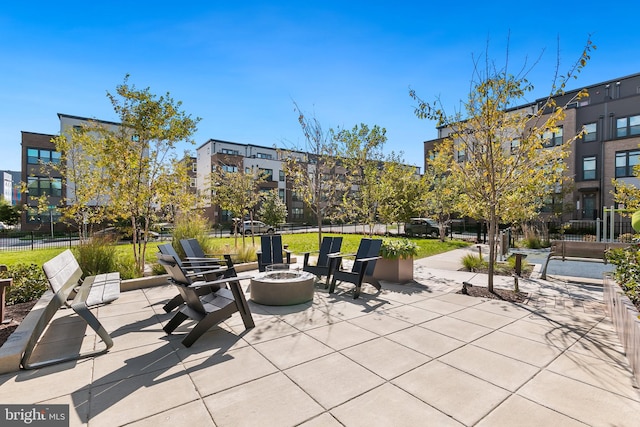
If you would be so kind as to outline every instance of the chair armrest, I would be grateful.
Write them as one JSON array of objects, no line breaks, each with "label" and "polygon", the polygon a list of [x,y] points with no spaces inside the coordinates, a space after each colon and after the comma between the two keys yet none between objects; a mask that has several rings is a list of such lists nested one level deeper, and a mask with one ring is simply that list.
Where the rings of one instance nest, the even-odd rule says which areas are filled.
[{"label": "chair armrest", "polygon": [[348,254],[344,254],[339,252],[334,253],[328,254],[328,257],[331,258],[336,258],[349,257],[353,257],[357,255],[358,254],[352,253]]},{"label": "chair armrest", "polygon": [[213,285],[224,284],[241,280],[245,280],[250,279],[254,277],[253,275],[246,275],[242,276],[236,276],[227,278],[223,278],[212,281],[200,281],[192,283],[188,288],[197,288],[205,286],[209,286]]},{"label": "chair armrest", "polygon": [[184,262],[218,262],[222,261],[218,258],[202,257],[185,257],[183,261]]},{"label": "chair armrest", "polygon": [[220,268],[209,270],[196,272],[190,273],[186,273],[185,276],[190,277],[202,276],[204,275],[216,273],[222,273],[228,270],[227,269],[227,268],[220,267]]},{"label": "chair armrest", "polygon": [[366,261],[367,262],[383,258],[380,256],[374,256],[376,257],[372,257],[357,259],[357,261],[364,262]]}]

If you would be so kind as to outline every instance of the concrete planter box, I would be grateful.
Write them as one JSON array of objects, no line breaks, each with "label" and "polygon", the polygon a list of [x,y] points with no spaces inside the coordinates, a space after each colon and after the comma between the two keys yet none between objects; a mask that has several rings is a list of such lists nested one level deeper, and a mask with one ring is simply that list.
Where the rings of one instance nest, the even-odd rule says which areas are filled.
[{"label": "concrete planter box", "polygon": [[637,382],[640,383],[640,314],[634,305],[625,294],[610,274],[605,274],[603,295],[607,313],[611,318],[630,365]]},{"label": "concrete planter box", "polygon": [[400,258],[396,259],[392,259],[382,258],[377,260],[373,275],[374,279],[398,283],[405,283],[413,280],[413,257],[405,259]]}]

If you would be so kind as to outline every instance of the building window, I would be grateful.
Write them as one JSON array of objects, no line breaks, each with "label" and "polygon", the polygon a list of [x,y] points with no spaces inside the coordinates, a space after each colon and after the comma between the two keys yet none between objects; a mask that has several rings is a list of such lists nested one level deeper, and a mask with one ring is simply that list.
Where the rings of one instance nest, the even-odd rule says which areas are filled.
[{"label": "building window", "polygon": [[634,167],[639,163],[640,157],[640,150],[632,150],[634,151],[617,152],[615,162],[615,178],[630,177],[634,176]]},{"label": "building window", "polygon": [[543,143],[545,147],[551,147],[561,145],[563,141],[563,130],[562,126],[558,126],[555,131],[547,131],[543,133]]},{"label": "building window", "polygon": [[252,168],[249,167],[245,167],[245,174],[251,174],[252,172]]},{"label": "building window", "polygon": [[283,182],[284,180],[285,182],[285,174],[283,170],[279,170],[279,181]]},{"label": "building window", "polygon": [[583,180],[592,180],[596,179],[596,156],[583,157]]},{"label": "building window", "polygon": [[273,170],[271,169],[266,169],[260,168],[259,171],[260,175],[268,182],[273,181]]},{"label": "building window", "polygon": [[38,177],[29,177],[27,181],[27,185],[29,196],[36,197],[44,195],[56,197],[62,197],[62,182],[60,178]]},{"label": "building window", "polygon": [[517,151],[520,145],[520,141],[519,139],[515,139],[511,141],[510,148],[511,153],[513,153]]},{"label": "building window", "polygon": [[300,194],[296,191],[295,190],[291,192],[291,197],[292,201],[296,202],[297,201],[302,201]]},{"label": "building window", "polygon": [[238,167],[235,165],[221,165],[222,170],[228,173],[231,173],[238,172]]},{"label": "building window", "polygon": [[264,159],[268,159],[270,160],[274,157],[270,154],[264,153],[257,153],[256,156],[256,158]]},{"label": "building window", "polygon": [[190,185],[188,185],[192,188],[195,188],[196,186],[196,178],[190,178]]},{"label": "building window", "polygon": [[233,219],[232,214],[229,210],[223,210],[225,209],[221,210],[221,221],[224,222],[229,222]]},{"label": "building window", "polygon": [[617,138],[636,135],[640,135],[640,115],[627,117],[616,119],[616,136]]},{"label": "building window", "polygon": [[589,142],[596,141],[597,139],[597,123],[593,122],[595,123],[589,123],[584,125],[584,128],[585,132],[583,136],[583,141],[585,142]]},{"label": "building window", "polygon": [[51,150],[32,148],[27,148],[27,164],[36,164],[47,163],[60,164],[60,152],[55,151]]},{"label": "building window", "polygon": [[295,207],[294,206],[291,210],[291,216],[293,220],[302,220],[304,215],[304,213],[303,208]]},{"label": "building window", "polygon": [[457,151],[457,162],[464,162],[466,159],[466,154],[464,149],[460,149],[458,150]]},{"label": "building window", "polygon": [[239,151],[238,150],[226,149],[224,148],[220,150],[221,155],[222,154],[233,155],[239,155]]},{"label": "building window", "polygon": [[192,172],[197,172],[197,162],[193,162],[192,165]]},{"label": "building window", "polygon": [[283,189],[279,189],[278,192],[279,197],[283,202],[287,202],[285,200],[285,190]]}]

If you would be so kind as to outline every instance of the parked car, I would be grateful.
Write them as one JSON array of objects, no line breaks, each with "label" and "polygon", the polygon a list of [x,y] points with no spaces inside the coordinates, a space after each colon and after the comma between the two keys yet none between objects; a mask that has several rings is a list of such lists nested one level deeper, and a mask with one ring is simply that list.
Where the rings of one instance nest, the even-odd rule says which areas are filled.
[{"label": "parked car", "polygon": [[241,232],[246,235],[255,234],[265,234],[263,233],[274,234],[274,227],[266,224],[260,221],[243,221]]},{"label": "parked car", "polygon": [[[410,222],[405,223],[405,233],[409,236],[422,236],[420,235],[429,236],[435,238],[440,237],[440,229],[439,225],[435,220],[427,218],[411,218]],[[447,234],[447,231],[445,227],[445,234]]]}]

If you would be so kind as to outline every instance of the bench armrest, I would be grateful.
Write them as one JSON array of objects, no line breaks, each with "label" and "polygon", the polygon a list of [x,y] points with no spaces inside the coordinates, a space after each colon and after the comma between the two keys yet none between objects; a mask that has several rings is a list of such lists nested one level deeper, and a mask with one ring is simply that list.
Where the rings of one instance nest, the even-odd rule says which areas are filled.
[{"label": "bench armrest", "polygon": [[224,284],[241,280],[245,280],[250,279],[254,277],[253,275],[244,275],[242,276],[237,276],[226,278],[219,279],[212,281],[200,281],[192,283],[189,287],[192,288],[197,288],[205,286],[210,286],[215,285]]}]

